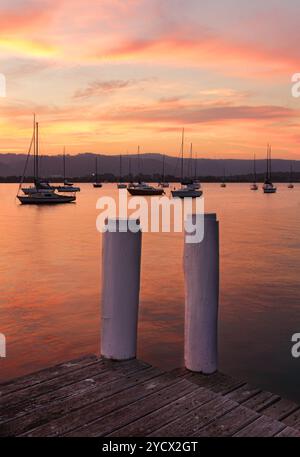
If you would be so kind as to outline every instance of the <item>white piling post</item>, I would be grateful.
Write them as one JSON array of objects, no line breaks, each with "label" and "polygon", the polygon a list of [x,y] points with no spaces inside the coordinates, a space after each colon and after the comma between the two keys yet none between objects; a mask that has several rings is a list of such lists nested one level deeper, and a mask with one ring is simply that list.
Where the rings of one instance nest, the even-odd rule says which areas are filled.
[{"label": "white piling post", "polygon": [[[218,368],[218,314],[219,292],[219,224],[216,218],[216,214],[204,214],[204,239],[199,243],[194,244],[185,242],[184,257],[185,291],[185,366],[189,370],[206,374],[213,374]],[[193,225],[195,224],[197,216],[203,223],[203,216],[192,214]]]},{"label": "white piling post", "polygon": [[[103,233],[102,264],[102,319],[101,342],[101,355],[106,358],[117,360],[128,360],[136,357],[137,347],[137,334],[140,280],[141,247],[142,234],[140,229],[135,233],[131,231],[122,232],[121,226],[128,226],[128,220],[122,219],[109,219],[107,222],[107,231]],[[115,232],[110,230],[115,227]]]}]

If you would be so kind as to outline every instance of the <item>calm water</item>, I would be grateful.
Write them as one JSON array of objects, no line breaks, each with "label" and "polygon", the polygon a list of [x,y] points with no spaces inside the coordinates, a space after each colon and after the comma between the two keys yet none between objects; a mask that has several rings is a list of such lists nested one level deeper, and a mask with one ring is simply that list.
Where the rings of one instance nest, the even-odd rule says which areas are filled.
[{"label": "calm water", "polygon": [[[14,201],[17,185],[1,184],[0,189],[1,212],[0,221],[0,330],[7,338],[7,359],[0,359],[1,380],[27,373],[80,355],[99,352],[100,305],[100,270],[101,236],[95,229],[95,221],[98,213],[95,207],[97,196],[118,193],[114,185],[107,185],[102,189],[94,189],[88,184],[83,185],[76,204],[53,207],[23,207]],[[300,331],[300,289],[299,284],[300,262],[300,186],[291,191],[281,184],[277,195],[263,195],[261,191],[251,192],[247,184],[229,185],[225,190],[214,184],[204,185],[206,211],[216,211],[220,220],[221,244],[220,365],[221,371],[243,377],[266,389],[299,400],[300,361],[291,357],[291,335]],[[164,368],[172,368],[182,364],[183,328],[183,295],[182,258],[183,234],[144,234],[142,266],[141,309],[139,336],[139,358]]]}]

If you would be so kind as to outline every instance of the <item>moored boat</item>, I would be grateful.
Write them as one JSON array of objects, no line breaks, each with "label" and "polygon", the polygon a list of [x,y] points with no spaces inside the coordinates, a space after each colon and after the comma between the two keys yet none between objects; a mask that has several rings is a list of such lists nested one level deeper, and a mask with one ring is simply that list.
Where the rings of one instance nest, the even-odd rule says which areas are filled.
[{"label": "moored boat", "polygon": [[165,194],[163,188],[156,187],[149,185],[145,183],[140,183],[134,186],[128,186],[127,191],[133,196],[153,196]]},{"label": "moored boat", "polygon": [[51,191],[39,191],[35,193],[30,194],[26,196],[17,196],[17,197],[22,204],[33,204],[37,205],[42,204],[55,204],[70,203],[75,201],[76,200],[76,196],[68,195],[62,195],[56,194],[53,190]]},{"label": "moored boat", "polygon": [[[196,198],[201,197],[203,193],[202,190],[196,188],[194,183],[192,179],[184,179],[184,173],[183,169],[184,161],[184,129],[182,130],[181,153],[181,186],[179,189],[175,189],[171,191],[172,197],[175,198]],[[191,155],[192,153],[192,144],[191,146]]]},{"label": "moored boat", "polygon": [[122,156],[121,154],[119,159],[120,161],[120,170],[119,183],[117,185],[118,189],[125,189],[127,188],[127,184],[123,182],[122,181]]},{"label": "moored boat", "polygon": [[[39,126],[38,122],[35,122],[35,116],[34,118],[33,137],[30,146],[25,167],[17,197],[21,204],[25,204],[36,205],[66,203],[74,202],[76,199],[76,195],[59,195],[51,185],[46,181],[39,178]],[[22,189],[24,178],[29,157],[31,152],[32,146],[34,147],[34,152],[33,156],[34,160],[34,186],[32,187]],[[19,190],[23,191],[24,195],[19,195]]]},{"label": "moored boat", "polygon": [[98,158],[96,155],[95,162],[95,182],[93,183],[93,187],[96,188],[102,188],[102,183],[99,181],[98,176]]},{"label": "moored boat", "polygon": [[273,194],[277,192],[277,189],[272,182],[271,176],[272,172],[271,163],[271,147],[269,144],[267,147],[267,170],[265,179],[262,189],[263,187],[263,192],[266,194]]}]

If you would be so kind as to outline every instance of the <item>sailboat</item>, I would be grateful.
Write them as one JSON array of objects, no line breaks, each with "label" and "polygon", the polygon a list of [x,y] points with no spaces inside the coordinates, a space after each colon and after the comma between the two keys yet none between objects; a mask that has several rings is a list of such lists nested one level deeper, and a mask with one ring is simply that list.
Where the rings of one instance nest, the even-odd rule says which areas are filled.
[{"label": "sailboat", "polygon": [[225,168],[223,171],[223,178],[222,182],[220,186],[222,188],[226,188],[226,179]]},{"label": "sailboat", "polygon": [[160,187],[165,188],[169,188],[169,183],[165,181],[165,155],[163,155],[162,169],[162,173],[161,182],[159,184]]},{"label": "sailboat", "polygon": [[98,158],[96,155],[95,162],[95,183],[93,183],[93,187],[96,188],[102,188],[102,183],[99,181],[98,176]]},{"label": "sailboat", "polygon": [[256,182],[257,181],[256,170],[256,157],[254,153],[253,171],[253,182],[250,188],[253,192],[254,191],[258,190],[258,186]]},{"label": "sailboat", "polygon": [[175,189],[171,191],[173,198],[194,198],[201,197],[201,196],[203,192],[194,188],[192,180],[184,180],[183,174],[184,156],[184,128],[182,131],[181,152],[181,188],[179,189]]},{"label": "sailboat", "polygon": [[293,165],[291,161],[290,166],[290,181],[288,187],[289,189],[293,189],[294,188],[293,179],[292,180],[293,176]]},{"label": "sailboat", "polygon": [[[133,196],[155,196],[164,194],[164,190],[162,188],[158,188],[150,185],[144,182],[143,182],[139,179],[139,182],[130,184],[127,188],[127,191]],[[138,164],[139,178],[140,178],[140,152],[140,146],[138,146]]]},{"label": "sailboat", "polygon": [[126,183],[123,183],[122,180],[122,156],[121,154],[119,159],[120,161],[120,180],[117,186],[119,190],[120,189],[126,189],[127,187]]},{"label": "sailboat", "polygon": [[[198,178],[197,165],[197,155],[196,153],[195,160],[195,166],[194,173],[193,184],[194,188],[198,190],[201,189],[201,184]],[[191,146],[192,148],[192,145]]]},{"label": "sailboat", "polygon": [[[21,189],[25,195],[17,195],[17,197],[21,204],[32,204],[36,205],[47,204],[55,204],[68,203],[72,202],[76,200],[76,195],[60,195],[56,193],[54,188],[52,187],[46,182],[40,179],[39,174],[39,124],[35,120],[35,115],[34,117],[33,136],[31,142],[23,175],[19,189],[18,194]],[[32,145],[34,149],[34,187],[29,188],[30,190],[23,188],[22,187],[29,157],[31,152]]]},{"label": "sailboat", "polygon": [[64,181],[63,179],[64,185],[62,186],[56,186],[56,190],[59,192],[66,192],[64,193],[73,192],[80,192],[80,187],[75,187],[72,182],[68,181],[66,177],[66,157],[65,148],[64,146],[63,157],[63,175]]},{"label": "sailboat", "polygon": [[272,173],[271,166],[271,147],[269,144],[267,147],[267,170],[265,180],[263,186],[263,192],[267,194],[271,194],[276,193],[277,189],[273,184],[271,178],[271,171]]}]

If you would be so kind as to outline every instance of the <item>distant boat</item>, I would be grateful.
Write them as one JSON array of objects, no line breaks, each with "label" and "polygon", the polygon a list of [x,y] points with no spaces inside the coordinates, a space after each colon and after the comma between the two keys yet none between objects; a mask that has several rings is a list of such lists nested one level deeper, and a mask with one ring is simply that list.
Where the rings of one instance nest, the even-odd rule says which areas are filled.
[{"label": "distant boat", "polygon": [[120,154],[120,170],[119,183],[117,185],[118,189],[125,189],[127,188],[127,184],[122,182],[122,157]]},{"label": "distant boat", "polygon": [[96,155],[95,160],[95,183],[93,183],[93,187],[96,188],[102,188],[102,183],[99,181],[98,176],[98,158]]},{"label": "distant boat", "polygon": [[58,204],[74,202],[77,198],[74,196],[61,195],[57,194],[52,190],[48,191],[41,191],[39,188],[38,192],[30,194],[26,196],[18,196],[19,201],[23,204],[28,204],[26,205],[33,204],[37,205],[44,204]]},{"label": "distant boat", "polygon": [[165,188],[169,188],[169,183],[165,181],[165,155],[163,155],[163,162],[162,169],[161,182],[159,184],[160,187]]},{"label": "distant boat", "polygon": [[253,182],[250,188],[253,192],[254,191],[258,190],[258,186],[256,182],[257,181],[256,170],[256,157],[254,153],[253,170]]},{"label": "distant boat", "polygon": [[[194,189],[199,190],[202,188],[201,183],[199,179],[198,178],[197,161],[197,153],[195,159],[195,167],[194,172],[193,185]],[[192,149],[192,144],[191,147]]]},{"label": "distant boat", "polygon": [[64,185],[62,186],[56,186],[55,188],[58,192],[65,193],[80,192],[80,187],[75,187],[72,182],[68,181],[66,177],[66,158],[65,149],[64,147],[63,156],[63,179]]},{"label": "distant boat", "polygon": [[[160,188],[152,186],[139,180],[139,182],[137,183],[130,183],[127,188],[127,191],[133,196],[155,196],[164,194],[164,192],[163,188]],[[138,146],[138,172],[139,178],[141,177],[140,168],[140,146]]]},{"label": "distant boat", "polygon": [[227,186],[225,180],[226,182],[226,178],[225,169],[223,171],[223,178],[222,182],[220,186],[222,188],[226,188]]},{"label": "distant boat", "polygon": [[293,179],[293,165],[291,161],[290,168],[290,182],[288,186],[289,189],[293,189],[294,188]]},{"label": "distant boat", "polygon": [[128,187],[127,189],[129,193],[133,196],[153,196],[165,194],[163,188],[155,187],[150,185],[146,183],[139,183]]},{"label": "distant boat", "polygon": [[172,190],[171,192],[173,198],[196,198],[200,197],[204,193],[200,190],[196,189],[193,185],[193,181],[190,179],[184,179],[184,172],[183,168],[184,162],[184,128],[182,131],[181,152],[181,188]]},{"label": "distant boat", "polygon": [[266,194],[271,194],[276,193],[277,189],[272,182],[272,176],[271,178],[272,173],[271,164],[271,147],[269,144],[267,147],[267,168],[265,180],[263,186],[263,192]]},{"label": "distant boat", "polygon": [[[50,204],[57,204],[74,202],[76,199],[76,195],[60,195],[56,193],[54,188],[50,186],[48,182],[42,181],[39,177],[39,124],[35,120],[34,116],[33,138],[32,138],[24,171],[19,189],[20,190],[21,188],[25,195],[16,195],[21,204],[33,205]],[[33,145],[34,151],[34,187],[27,189],[22,189],[22,183],[23,183],[29,156],[31,151]]]}]

